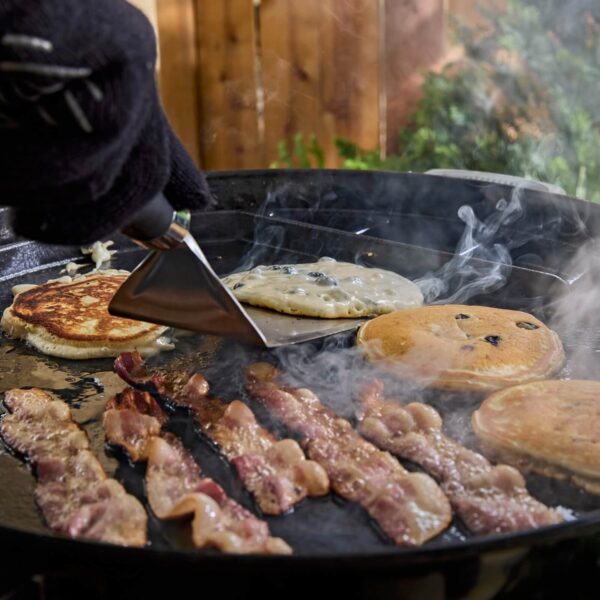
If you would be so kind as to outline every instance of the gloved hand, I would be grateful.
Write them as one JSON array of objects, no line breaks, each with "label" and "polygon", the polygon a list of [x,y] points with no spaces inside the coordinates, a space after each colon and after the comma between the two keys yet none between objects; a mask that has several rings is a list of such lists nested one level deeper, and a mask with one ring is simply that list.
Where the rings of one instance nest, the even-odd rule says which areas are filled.
[{"label": "gloved hand", "polygon": [[212,204],[206,181],[174,135],[159,104],[155,80],[156,44],[151,25],[142,13],[123,0],[27,0],[1,0],[0,5],[0,204],[12,206],[13,226],[17,234],[49,243],[78,244],[87,243],[106,236],[122,225],[159,192],[163,191],[175,208],[206,208]]}]

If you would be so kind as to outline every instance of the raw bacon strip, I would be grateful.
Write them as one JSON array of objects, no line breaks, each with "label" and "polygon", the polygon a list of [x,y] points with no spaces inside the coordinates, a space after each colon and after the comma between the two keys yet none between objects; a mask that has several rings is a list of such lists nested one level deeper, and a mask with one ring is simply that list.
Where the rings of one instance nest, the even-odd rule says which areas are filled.
[{"label": "raw bacon strip", "polygon": [[472,533],[485,534],[517,531],[557,523],[563,520],[557,512],[549,508],[529,495],[522,475],[515,469],[506,465],[493,466],[481,455],[466,448],[443,434],[441,416],[431,407],[420,402],[403,405],[383,399],[383,383],[376,381],[363,388],[361,396],[360,432],[379,447],[419,465],[439,481],[453,508]]},{"label": "raw bacon strip", "polygon": [[166,416],[149,393],[128,388],[107,402],[104,418],[104,426],[108,441],[124,448],[134,460],[148,462],[146,474],[146,485],[149,503],[154,513],[161,519],[172,519],[193,514],[192,533],[194,544],[199,548],[215,547],[226,553],[288,554],[292,550],[282,539],[270,537],[268,526],[226,495],[223,489],[211,479],[202,477],[199,466],[177,438],[171,434],[159,435]]},{"label": "raw bacon strip", "polygon": [[144,546],[147,540],[147,515],[141,503],[134,497],[126,493],[121,484],[107,476],[98,460],[89,449],[89,442],[85,432],[73,421],[69,407],[64,402],[54,400],[51,396],[39,389],[24,390],[14,389],[6,393],[4,403],[10,413],[4,416],[0,424],[0,435],[12,449],[26,456],[35,467],[38,481],[34,494],[36,501],[50,528],[66,536],[129,546]]},{"label": "raw bacon strip", "polygon": [[329,482],[326,472],[318,463],[307,459],[296,441],[290,439],[278,440],[269,432],[258,424],[252,411],[243,403],[237,400],[228,404],[209,395],[209,385],[205,378],[197,373],[192,375],[179,371],[169,373],[162,378],[157,374],[148,375],[145,371],[142,357],[135,353],[124,353],[115,361],[115,370],[124,379],[137,385],[151,383],[175,403],[189,408],[195,415],[202,430],[217,446],[221,452],[235,467],[244,485],[253,495],[264,514],[277,515],[292,509],[294,505],[307,496],[320,496],[329,492]]},{"label": "raw bacon strip", "polygon": [[339,495],[364,507],[385,533],[399,545],[418,545],[437,535],[447,527],[452,517],[448,500],[432,478],[421,473],[409,473],[391,454],[379,450],[356,433],[349,422],[341,418],[324,406],[310,390],[287,388],[277,383],[278,371],[271,364],[257,363],[247,370],[247,388],[250,394],[290,429],[301,435],[308,449],[309,456],[323,466],[329,476],[332,487]]}]

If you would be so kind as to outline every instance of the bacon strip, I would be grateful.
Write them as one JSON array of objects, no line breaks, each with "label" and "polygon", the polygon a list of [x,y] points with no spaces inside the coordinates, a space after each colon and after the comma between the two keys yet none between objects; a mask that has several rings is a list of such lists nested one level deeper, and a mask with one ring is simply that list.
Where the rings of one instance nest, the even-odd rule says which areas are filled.
[{"label": "bacon strip", "polygon": [[126,451],[133,461],[148,461],[148,440],[152,437],[160,435],[162,426],[167,419],[166,414],[153,397],[149,393],[135,391],[127,387],[122,393],[115,396],[107,401],[103,417],[103,424],[108,442],[120,446]]},{"label": "bacon strip", "polygon": [[563,520],[559,514],[533,498],[527,491],[523,477],[516,469],[507,465],[493,466],[481,455],[466,448],[442,433],[442,418],[432,407],[421,403],[404,405],[383,399],[383,384],[376,380],[361,390],[360,432],[379,447],[419,465],[439,481],[453,508],[472,533],[485,534],[517,531],[557,523]]},{"label": "bacon strip", "polygon": [[90,450],[88,438],[83,430],[74,422],[68,404],[56,400],[40,389],[23,390],[15,389],[6,392],[4,403],[10,413],[4,416],[0,424],[0,435],[13,450],[26,456],[35,468],[38,479],[34,496],[50,529],[67,536],[128,546],[145,546],[147,539],[147,515],[141,503],[134,497],[128,494],[119,482],[108,477],[98,460]]},{"label": "bacon strip", "polygon": [[263,513],[272,515],[281,514],[292,509],[294,505],[307,496],[320,496],[329,493],[329,479],[324,469],[315,461],[307,460],[298,443],[290,439],[277,440],[271,433],[258,424],[252,411],[243,403],[237,400],[228,404],[217,398],[209,396],[209,385],[205,378],[199,373],[191,375],[179,371],[170,373],[161,378],[157,373],[150,375],[146,373],[142,357],[133,353],[124,353],[115,361],[115,371],[125,380],[136,385],[151,383],[176,404],[189,408],[194,414],[203,432],[216,444],[220,451],[235,467],[244,485],[253,495]]},{"label": "bacon strip", "polygon": [[349,422],[341,418],[322,404],[314,393],[307,389],[296,389],[284,387],[277,382],[279,373],[273,366],[266,363],[256,363],[247,370],[247,391],[290,429],[302,436],[310,457],[323,466],[330,478],[332,487],[339,495],[364,507],[385,533],[399,545],[419,545],[443,531],[448,525],[452,516],[448,500],[432,478],[422,473],[410,473],[391,455],[378,449],[355,432]]},{"label": "bacon strip", "polygon": [[115,359],[113,367],[117,375],[127,383],[133,387],[150,384],[154,386],[161,393],[164,389],[162,381],[162,377],[158,374],[149,374],[146,370],[145,362],[142,356],[139,352],[123,352]]},{"label": "bacon strip", "polygon": [[128,388],[107,402],[103,421],[108,442],[122,446],[135,461],[147,461],[146,484],[149,503],[154,513],[161,519],[171,519],[193,514],[192,535],[195,546],[199,548],[215,547],[226,553],[289,554],[292,550],[283,540],[270,536],[267,523],[258,519],[247,510],[226,495],[223,489],[211,479],[202,477],[199,465],[173,434],[160,434],[166,415],[149,393]]}]

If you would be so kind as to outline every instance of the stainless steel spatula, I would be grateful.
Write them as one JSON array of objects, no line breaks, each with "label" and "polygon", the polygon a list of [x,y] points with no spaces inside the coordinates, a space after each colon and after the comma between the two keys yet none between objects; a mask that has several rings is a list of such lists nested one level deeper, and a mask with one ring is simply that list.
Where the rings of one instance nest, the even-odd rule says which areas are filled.
[{"label": "stainless steel spatula", "polygon": [[117,292],[110,303],[109,312],[115,315],[203,333],[219,335],[266,347],[274,347],[318,338],[356,328],[363,319],[318,319],[288,316],[271,311],[250,307],[245,308],[221,282],[183,221],[164,197],[160,194],[122,231],[142,246],[154,250],[134,271]]}]

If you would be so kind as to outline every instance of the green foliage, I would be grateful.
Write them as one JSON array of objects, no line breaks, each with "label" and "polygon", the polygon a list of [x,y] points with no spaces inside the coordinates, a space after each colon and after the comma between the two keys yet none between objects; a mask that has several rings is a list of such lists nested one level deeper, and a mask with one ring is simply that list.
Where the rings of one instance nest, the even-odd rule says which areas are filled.
[{"label": "green foliage", "polygon": [[284,140],[280,141],[277,146],[279,161],[274,162],[269,166],[272,168],[279,168],[283,167],[292,168],[323,168],[325,163],[325,159],[323,151],[318,142],[315,134],[308,135],[308,142],[302,133],[297,133],[293,136],[292,145],[292,152],[290,153],[287,142]]},{"label": "green foliage", "polygon": [[465,47],[465,57],[459,62],[447,66],[442,72],[426,74],[420,103],[409,124],[398,136],[399,154],[382,159],[378,150],[363,150],[346,140],[337,140],[337,148],[346,168],[422,171],[432,168],[456,168],[489,171],[530,177],[560,185],[570,194],[600,202],[600,29],[599,3],[595,0],[581,0],[577,3],[560,0],[512,0],[505,11],[484,10],[491,26],[485,33],[456,25],[458,39]]}]

